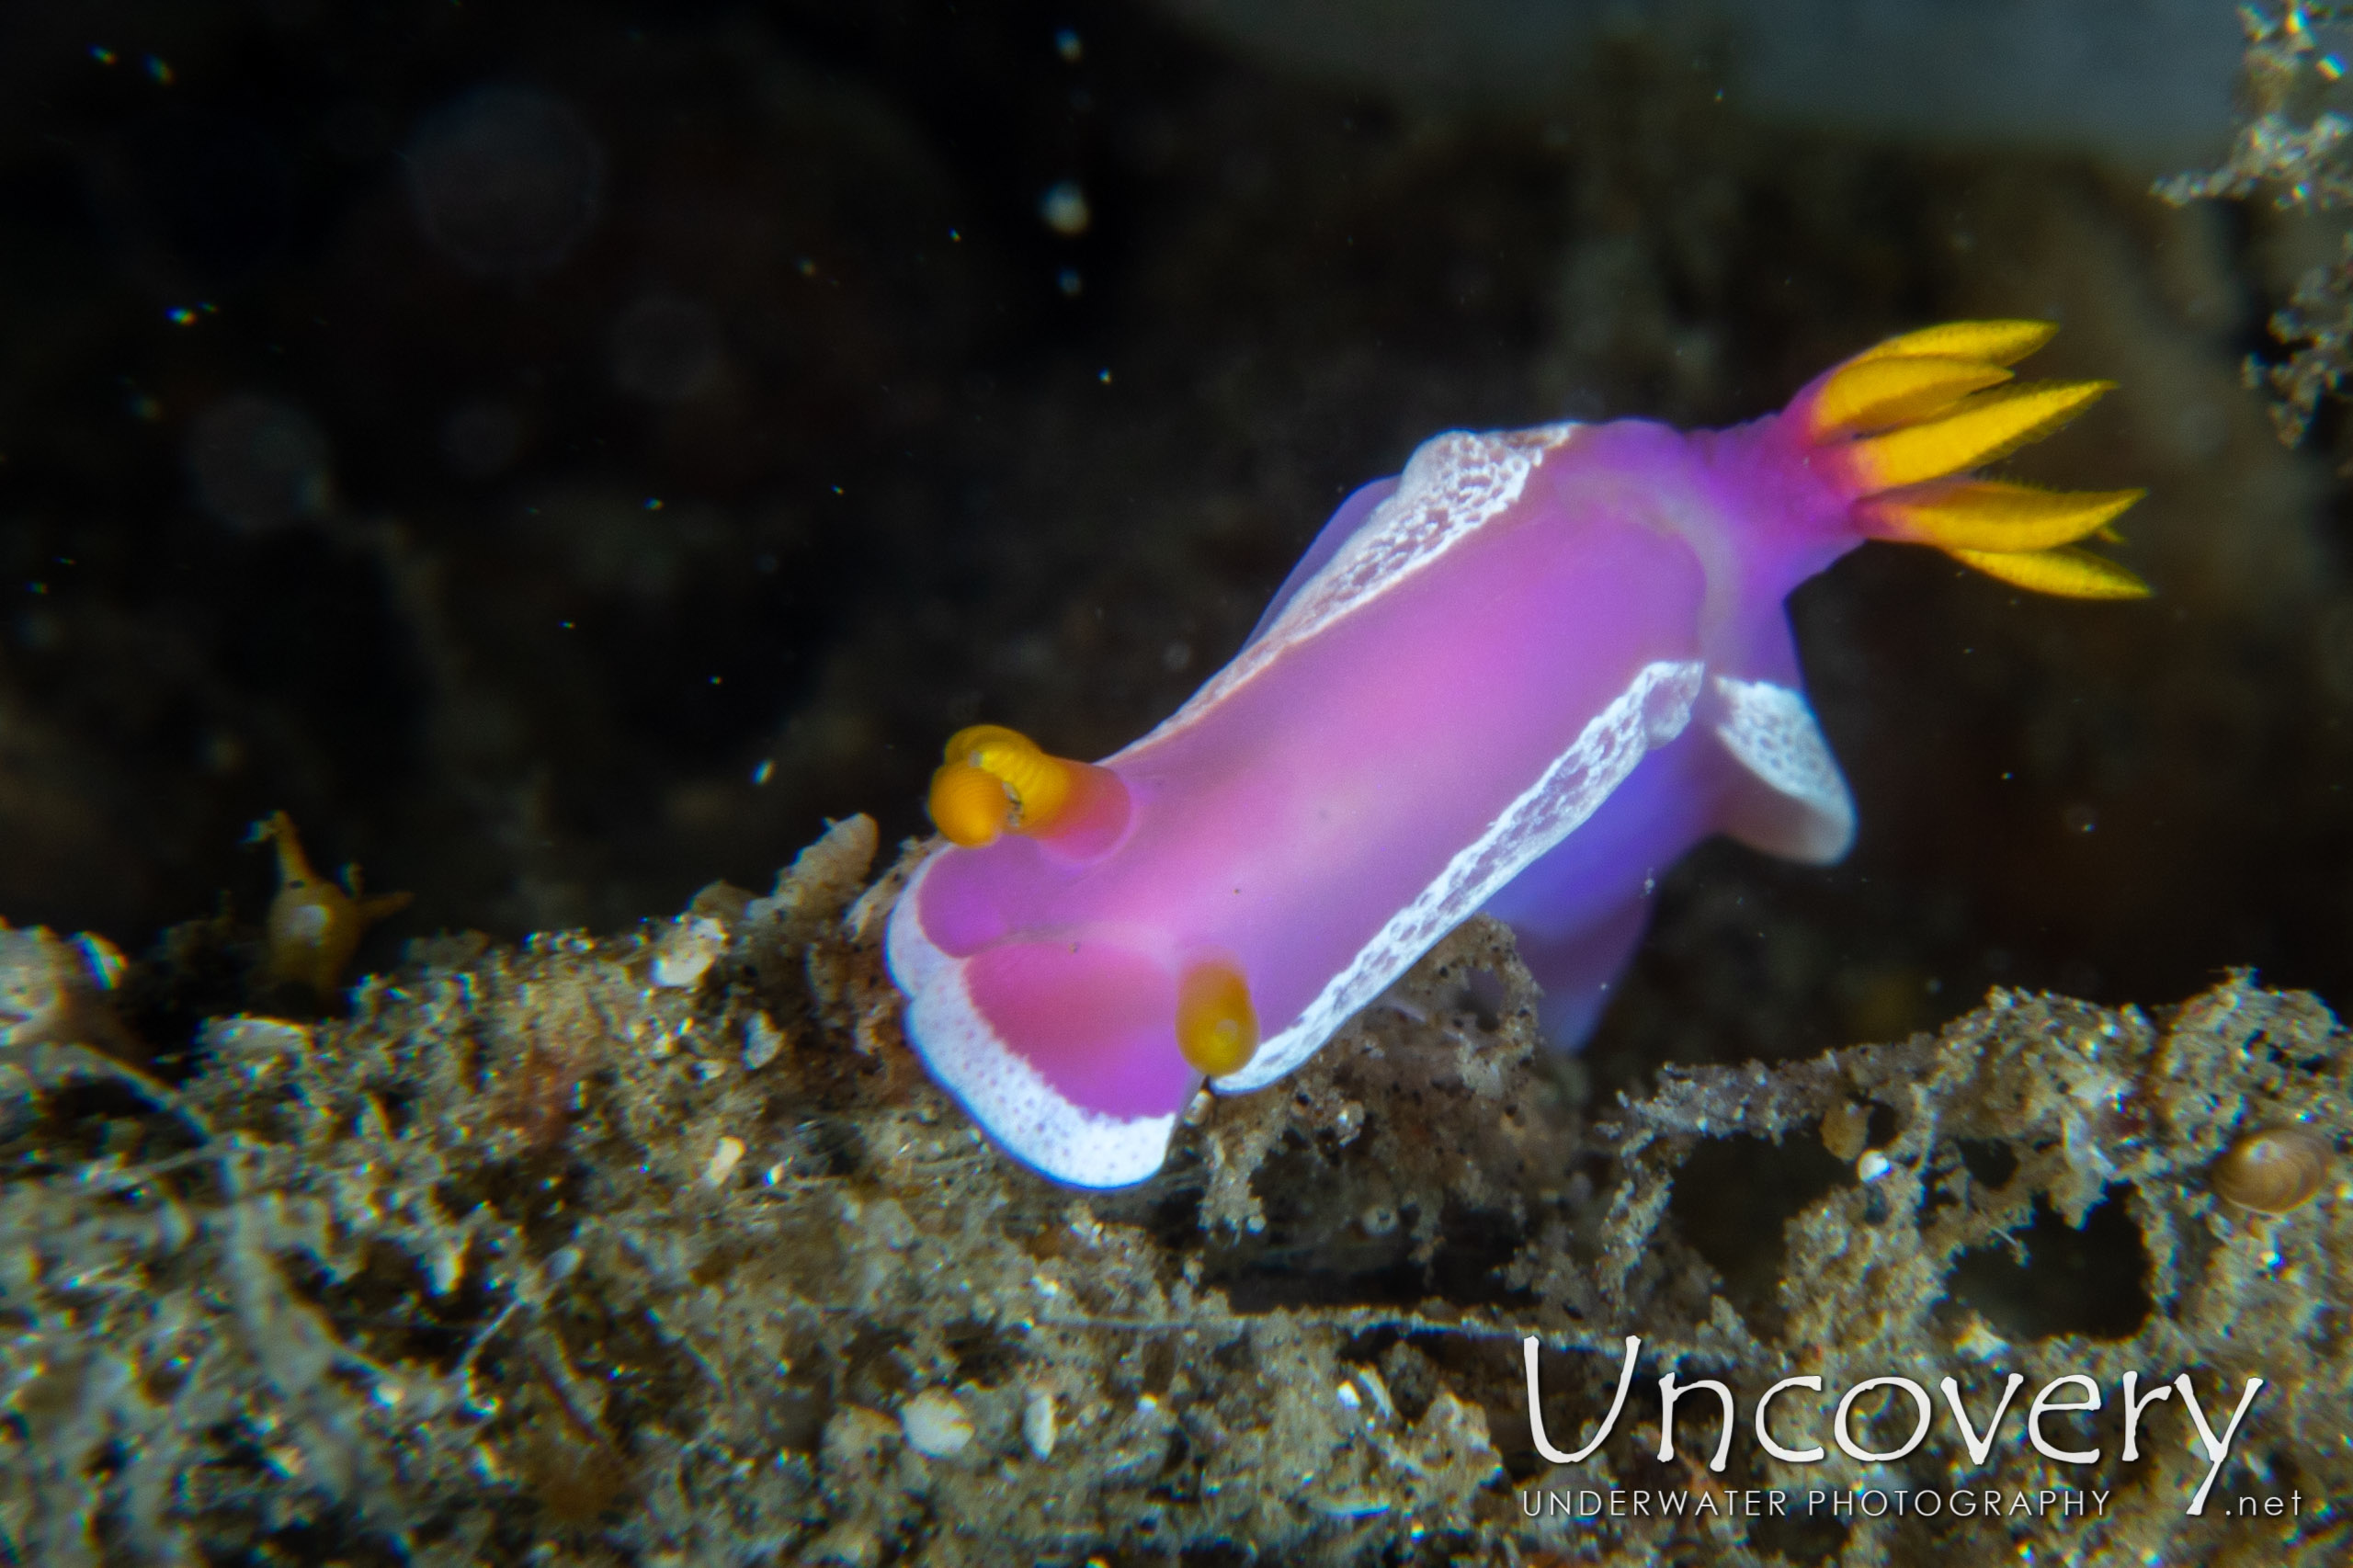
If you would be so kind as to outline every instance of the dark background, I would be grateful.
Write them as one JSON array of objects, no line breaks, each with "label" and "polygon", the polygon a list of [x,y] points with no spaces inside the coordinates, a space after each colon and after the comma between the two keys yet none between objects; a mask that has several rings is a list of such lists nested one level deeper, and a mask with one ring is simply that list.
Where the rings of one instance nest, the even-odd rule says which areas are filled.
[{"label": "dark background", "polygon": [[1863,813],[1856,855],[1824,872],[1711,846],[1679,872],[1595,1066],[1619,1083],[1660,1060],[1775,1056],[1930,1025],[2002,983],[2165,1004],[2238,963],[2340,1000],[2353,992],[2345,802],[2353,627],[2336,481],[2278,446],[2238,374],[2300,241],[2262,210],[2165,208],[2129,158],[2029,139],[1971,142],[1753,119],[1725,85],[1728,42],[1598,38],[1535,100],[1440,105],[1321,76],[1135,6],[14,5],[0,26],[0,915],[146,945],[175,921],[262,909],[271,880],[246,824],[286,808],[321,859],[417,896],[366,956],[437,929],[621,928],[722,876],[757,888],[831,817],[871,812],[889,840],[923,831],[921,788],[949,732],[985,717],[1080,756],[1109,752],[1166,713],[1229,654],[1331,506],[1438,429],[1630,415],[1721,425],[1767,413],[1821,367],[1890,333],[1958,315],[2041,315],[2067,328],[2031,369],[2123,381],[2119,397],[2017,466],[2052,483],[2152,488],[2122,552],[2161,597],[2123,608],[2028,599],[1927,552],[1870,548],[1801,593],[1793,606],[1814,692]]}]

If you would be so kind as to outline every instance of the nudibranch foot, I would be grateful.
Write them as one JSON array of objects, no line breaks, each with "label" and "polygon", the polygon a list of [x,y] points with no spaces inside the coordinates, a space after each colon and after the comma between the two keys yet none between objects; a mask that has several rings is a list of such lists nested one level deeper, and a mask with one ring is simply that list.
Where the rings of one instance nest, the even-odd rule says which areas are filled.
[{"label": "nudibranch foot", "polygon": [[2146,592],[2125,568],[2085,550],[2141,492],[2057,493],[1982,477],[1977,469],[2080,415],[2109,382],[2021,383],[2009,369],[2051,337],[2047,323],[1955,323],[1894,337],[1824,372],[1778,415],[1733,430],[1683,434],[1643,421],[1437,436],[1395,477],[1359,488],[1331,518],[1232,662],[1150,734],[1096,765],[1052,756],[1016,732],[983,725],[959,733],[932,784],[931,812],[951,845],[920,865],[891,915],[885,958],[909,1001],[907,1034],[934,1074],[1008,1152],[1058,1180],[1109,1187],[1149,1176],[1199,1085],[1246,1092],[1293,1071],[1454,926],[1482,910],[1512,925],[1545,995],[1541,1019],[1554,1040],[1573,1045],[1593,1026],[1642,931],[1657,881],[1688,848],[1713,833],[1812,864],[1838,859],[1856,833],[1855,803],[1805,695],[1782,601],[1797,585],[1870,538],[1920,544],[2022,588],[2088,599]]},{"label": "nudibranch foot", "polygon": [[1513,918],[1492,904],[1487,912],[1512,926],[1521,960],[1540,991],[1537,1021],[1545,1039],[1559,1049],[1573,1050],[1591,1036],[1611,999],[1612,989],[1642,940],[1650,920],[1651,900],[1635,896],[1592,918],[1589,924],[1562,933],[1548,924]]}]

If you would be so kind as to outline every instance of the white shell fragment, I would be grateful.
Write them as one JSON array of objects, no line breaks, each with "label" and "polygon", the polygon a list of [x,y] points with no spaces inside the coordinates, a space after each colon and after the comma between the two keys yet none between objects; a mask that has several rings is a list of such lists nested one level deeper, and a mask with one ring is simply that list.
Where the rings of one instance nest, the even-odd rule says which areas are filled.
[{"label": "white shell fragment", "polygon": [[1027,1398],[1021,1416],[1021,1431],[1026,1445],[1035,1458],[1041,1460],[1051,1458],[1055,1447],[1057,1436],[1057,1415],[1054,1396],[1045,1390],[1032,1390]]},{"label": "white shell fragment", "polygon": [[1858,1179],[1866,1184],[1876,1181],[1886,1175],[1892,1167],[1892,1163],[1885,1154],[1877,1150],[1869,1150],[1857,1160],[1856,1170]]},{"label": "white shell fragment", "polygon": [[208,1048],[222,1059],[258,1061],[278,1055],[299,1055],[310,1050],[311,1033],[301,1026],[278,1019],[238,1017],[207,1021],[201,1032]]},{"label": "white shell fragment", "polygon": [[63,939],[44,927],[12,928],[0,920],[0,1048],[69,1041],[105,1047],[121,1042],[124,1033],[106,997],[119,973],[120,954],[101,938]]},{"label": "white shell fragment", "polygon": [[650,979],[657,987],[683,989],[697,985],[726,949],[729,936],[723,924],[708,916],[681,916],[657,944]]},{"label": "white shell fragment", "polygon": [[1369,1494],[1350,1494],[1315,1505],[1316,1511],[1329,1517],[1343,1519],[1358,1519],[1380,1517],[1391,1511],[1394,1504],[1389,1499]]},{"label": "white shell fragment", "polygon": [[958,1401],[940,1390],[927,1390],[915,1396],[903,1409],[900,1419],[908,1445],[927,1457],[944,1459],[956,1455],[971,1443],[974,1431],[968,1414]]},{"label": "white shell fragment", "polygon": [[470,1237],[461,1233],[447,1236],[427,1262],[427,1277],[430,1289],[437,1299],[447,1299],[459,1286],[464,1278],[467,1247]]},{"label": "white shell fragment", "polygon": [[754,1014],[745,1026],[742,1062],[746,1071],[757,1071],[778,1057],[786,1040],[785,1032],[771,1021],[764,1011]]},{"label": "white shell fragment", "polygon": [[718,1139],[701,1178],[705,1186],[714,1188],[722,1186],[747,1152],[743,1142],[732,1136],[723,1136]]}]

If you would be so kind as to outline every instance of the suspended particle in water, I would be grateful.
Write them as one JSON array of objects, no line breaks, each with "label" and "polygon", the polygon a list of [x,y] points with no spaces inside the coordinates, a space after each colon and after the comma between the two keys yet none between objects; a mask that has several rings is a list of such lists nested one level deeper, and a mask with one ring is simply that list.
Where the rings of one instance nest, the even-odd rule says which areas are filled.
[{"label": "suspended particle in water", "polygon": [[479,89],[428,116],[413,137],[406,153],[412,198],[420,224],[435,244],[463,266],[482,273],[520,275],[542,272],[559,265],[592,225],[600,208],[604,159],[597,142],[570,107],[549,94],[523,87],[495,86]]},{"label": "suspended particle in water", "polygon": [[1048,188],[1041,196],[1039,209],[1041,219],[1052,232],[1066,237],[1075,237],[1086,232],[1092,222],[1091,210],[1082,187],[1075,180],[1063,180]]},{"label": "suspended particle in water", "polygon": [[1075,29],[1065,28],[1057,31],[1054,40],[1056,50],[1061,58],[1067,63],[1077,64],[1084,57],[1083,40]]},{"label": "suspended particle in water", "polygon": [[331,455],[324,434],[304,411],[289,403],[256,395],[239,395],[210,405],[192,423],[188,442],[187,460],[197,501],[218,519],[243,532],[265,532],[324,516],[332,505]]},{"label": "suspended particle in water", "polygon": [[635,301],[615,322],[608,343],[610,373],[615,385],[624,392],[656,403],[683,402],[709,390],[718,381],[723,350],[720,329],[712,312],[699,302],[670,294],[653,293]]}]

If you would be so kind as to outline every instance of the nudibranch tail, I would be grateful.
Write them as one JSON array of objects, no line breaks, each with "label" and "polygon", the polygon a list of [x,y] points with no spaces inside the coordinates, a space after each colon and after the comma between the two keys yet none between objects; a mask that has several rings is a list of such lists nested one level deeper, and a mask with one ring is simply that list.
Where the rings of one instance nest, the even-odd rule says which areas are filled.
[{"label": "nudibranch tail", "polygon": [[2143,597],[2148,587],[2124,566],[2073,546],[2085,538],[2114,539],[2108,524],[2146,493],[2140,491],[2069,494],[1968,477],[1972,472],[2056,431],[2114,387],[2108,381],[2016,383],[2006,367],[2047,342],[2056,327],[2031,321],[1949,323],[1888,340],[1835,368],[1794,399],[1790,412],[1806,437],[1845,466],[1856,528],[1867,537],[1930,545],[1976,570],[2030,591],[2082,598]]}]

